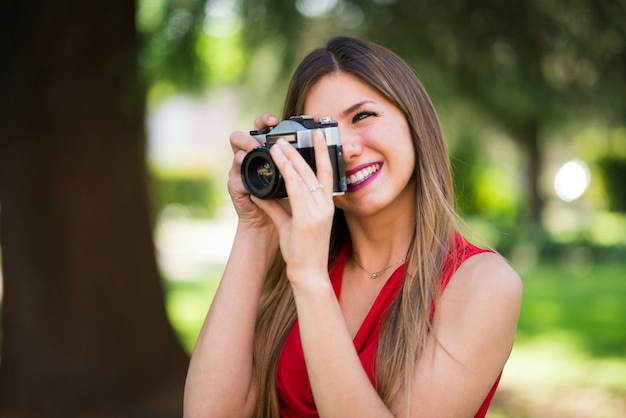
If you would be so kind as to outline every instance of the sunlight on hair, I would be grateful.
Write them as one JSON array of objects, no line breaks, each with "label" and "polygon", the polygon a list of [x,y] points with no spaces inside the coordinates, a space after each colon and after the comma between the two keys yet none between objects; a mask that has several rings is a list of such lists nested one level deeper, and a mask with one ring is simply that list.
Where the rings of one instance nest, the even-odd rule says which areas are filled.
[{"label": "sunlight on hair", "polygon": [[581,196],[587,188],[590,182],[590,174],[588,166],[583,161],[575,159],[568,162],[561,167],[557,173],[554,180],[554,188],[557,195],[560,199],[566,202],[572,202]]}]

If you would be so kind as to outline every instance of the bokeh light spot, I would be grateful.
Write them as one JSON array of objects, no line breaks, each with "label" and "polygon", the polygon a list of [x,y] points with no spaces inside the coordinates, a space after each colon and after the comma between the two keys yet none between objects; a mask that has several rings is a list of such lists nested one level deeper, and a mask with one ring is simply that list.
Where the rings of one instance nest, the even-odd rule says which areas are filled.
[{"label": "bokeh light spot", "polygon": [[588,186],[590,181],[590,174],[588,166],[583,161],[575,159],[568,162],[561,167],[557,173],[554,180],[554,188],[557,195],[560,199],[566,202],[570,202],[576,200],[584,193]]}]

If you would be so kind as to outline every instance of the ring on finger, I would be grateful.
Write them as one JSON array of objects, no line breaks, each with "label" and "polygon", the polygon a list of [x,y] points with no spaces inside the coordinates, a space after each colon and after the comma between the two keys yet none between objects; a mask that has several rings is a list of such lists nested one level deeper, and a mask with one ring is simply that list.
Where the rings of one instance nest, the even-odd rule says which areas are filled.
[{"label": "ring on finger", "polygon": [[323,184],[322,186],[321,182],[310,187],[309,190],[312,192],[323,189]]}]

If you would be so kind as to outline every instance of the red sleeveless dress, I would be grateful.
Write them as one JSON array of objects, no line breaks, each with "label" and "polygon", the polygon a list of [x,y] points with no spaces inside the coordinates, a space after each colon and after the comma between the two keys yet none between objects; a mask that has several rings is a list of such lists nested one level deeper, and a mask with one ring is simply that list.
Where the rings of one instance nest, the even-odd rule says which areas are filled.
[{"label": "red sleeveless dress", "polygon": [[[319,417],[317,411],[307,373],[297,319],[285,340],[277,365],[277,387],[280,399],[280,409],[281,417],[297,418],[312,417]],[[354,345],[363,366],[371,382],[375,385],[374,377],[376,352],[382,320],[386,311],[400,290],[404,273],[404,266],[400,266],[392,275],[383,287],[357,333],[354,339]],[[463,238],[460,234],[456,234],[454,245],[444,264],[444,270],[440,280],[442,291],[448,283],[452,275],[466,259],[476,254],[491,251],[476,247]],[[333,288],[339,300],[343,273],[350,251],[350,245],[346,245],[330,270],[329,274]],[[499,376],[491,390],[475,417],[484,417],[496,390],[499,380]]]}]

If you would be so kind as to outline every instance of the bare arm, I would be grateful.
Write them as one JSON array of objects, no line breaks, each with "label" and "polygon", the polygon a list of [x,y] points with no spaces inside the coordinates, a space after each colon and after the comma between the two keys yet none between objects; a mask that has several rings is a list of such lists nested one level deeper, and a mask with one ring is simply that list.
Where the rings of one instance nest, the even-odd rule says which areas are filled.
[{"label": "bare arm", "polygon": [[255,400],[254,386],[252,380],[252,356],[255,320],[264,277],[277,245],[268,245],[267,237],[252,230],[248,230],[240,226],[235,237],[232,251],[219,287],[199,336],[191,358],[185,388],[184,409],[186,417],[250,416]]},{"label": "bare arm", "polygon": [[[277,230],[268,217],[252,200],[243,186],[240,174],[242,160],[248,151],[259,144],[252,138],[243,132],[234,132],[230,137],[234,160],[228,183],[228,189],[239,219],[233,246],[219,287],[203,325],[191,358],[185,386],[184,417],[223,417],[250,416],[256,400],[255,383],[252,377],[252,361],[254,330],[258,305],[264,279],[272,259],[278,248]],[[277,122],[269,114],[255,120],[255,128],[259,129]]]},{"label": "bare arm", "polygon": [[301,337],[309,376],[316,404],[320,417],[357,417],[361,418],[370,417],[381,418],[393,416],[376,392],[365,372],[356,351],[330,283],[326,286],[321,280],[316,282],[309,281],[296,284],[292,282],[298,313]]},{"label": "bare arm", "polygon": [[404,409],[407,405],[400,400],[395,405],[404,412],[399,416],[424,417],[473,417],[480,407],[507,361],[512,347],[521,305],[522,285],[517,274],[501,256],[491,253],[482,253],[474,256],[465,261],[453,276],[437,307],[434,320],[434,329],[428,340],[424,355],[418,364],[411,394],[410,414]]}]

